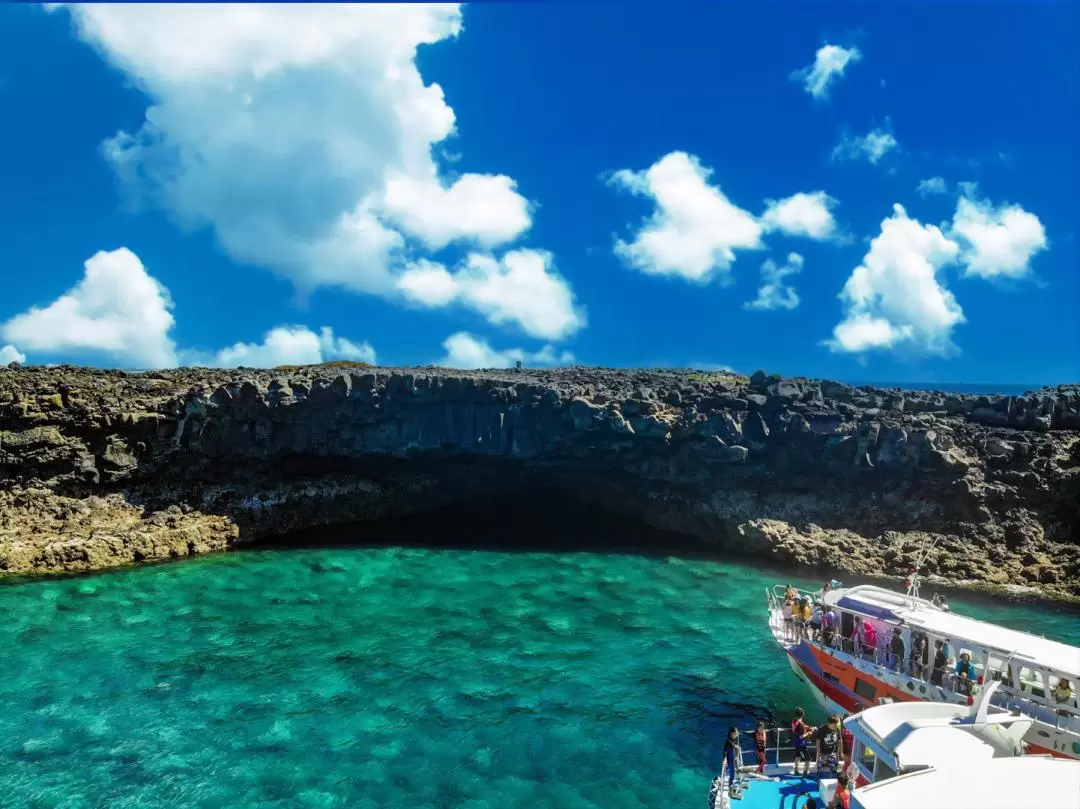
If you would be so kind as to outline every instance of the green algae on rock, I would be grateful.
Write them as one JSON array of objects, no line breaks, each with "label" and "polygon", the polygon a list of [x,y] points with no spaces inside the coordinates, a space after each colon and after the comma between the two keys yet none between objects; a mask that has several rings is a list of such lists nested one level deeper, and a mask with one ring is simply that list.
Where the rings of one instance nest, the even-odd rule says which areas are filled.
[{"label": "green algae on rock", "polygon": [[387,369],[338,365],[258,370],[189,369],[136,373],[63,367],[0,369],[0,572],[25,573],[92,569],[218,550],[306,528],[388,518],[467,499],[502,498],[541,487],[659,528],[682,532],[713,548],[853,572],[904,575],[921,548],[936,543],[924,570],[952,581],[1034,587],[1049,595],[1080,596],[1080,387],[1051,388],[1021,396],[972,396],[847,386],[835,382],[679,371],[594,369],[455,371],[433,368]]}]

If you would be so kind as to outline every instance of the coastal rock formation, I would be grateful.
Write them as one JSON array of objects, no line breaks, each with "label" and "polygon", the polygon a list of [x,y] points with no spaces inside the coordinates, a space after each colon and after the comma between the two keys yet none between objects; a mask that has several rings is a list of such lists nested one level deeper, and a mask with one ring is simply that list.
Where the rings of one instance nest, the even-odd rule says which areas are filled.
[{"label": "coastal rock formation", "polygon": [[345,363],[264,371],[189,369],[135,374],[68,367],[0,369],[0,575],[93,569],[213,551],[310,528],[388,518],[469,499],[480,503],[523,496],[538,488],[693,538],[703,547],[855,572],[904,575],[922,550],[932,547],[923,571],[955,581],[1032,586],[1054,595],[1080,597],[1080,385],[1041,390],[1022,396],[980,396],[851,386],[827,381],[684,371],[591,369],[463,371],[426,368],[392,370]]}]

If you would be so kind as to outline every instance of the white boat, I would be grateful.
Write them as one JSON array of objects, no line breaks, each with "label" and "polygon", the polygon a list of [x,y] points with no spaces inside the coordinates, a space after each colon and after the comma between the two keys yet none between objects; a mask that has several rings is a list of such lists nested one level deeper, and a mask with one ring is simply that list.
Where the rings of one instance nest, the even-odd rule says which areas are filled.
[{"label": "white boat", "polygon": [[[848,718],[843,725],[855,741],[838,765],[848,782],[848,809],[1026,809],[1080,809],[1080,761],[1025,753],[1023,740],[1035,719],[993,707],[994,696],[1002,684],[994,683],[983,692],[977,704],[969,706],[935,702],[888,703],[872,707]],[[726,787],[729,780],[726,762],[710,793],[710,809],[775,809],[779,807],[802,809],[812,801],[820,809],[829,806],[839,786],[839,775],[817,773],[815,777],[792,777],[790,763],[784,763],[779,748],[761,777],[740,767],[733,790]]]},{"label": "white boat", "polygon": [[[813,593],[796,590],[796,597],[810,599],[824,613],[832,612],[836,626],[832,632],[816,627],[801,628],[784,618],[785,588],[779,585],[767,591],[769,627],[775,639],[786,654],[794,673],[807,683],[824,710],[841,714],[855,712],[884,701],[933,701],[969,705],[988,684],[1001,683],[995,697],[998,707],[1017,711],[1033,720],[1025,739],[1027,751],[1080,760],[1080,704],[1075,690],[1080,676],[1080,648],[961,615],[918,597],[918,576],[912,576],[907,594],[875,586],[838,587]],[[957,662],[965,652],[971,660],[970,677],[958,676]],[[925,638],[927,656],[912,655],[914,641]],[[894,630],[902,643],[901,655],[894,655],[890,648]],[[936,643],[944,643],[942,665],[934,667]]]}]

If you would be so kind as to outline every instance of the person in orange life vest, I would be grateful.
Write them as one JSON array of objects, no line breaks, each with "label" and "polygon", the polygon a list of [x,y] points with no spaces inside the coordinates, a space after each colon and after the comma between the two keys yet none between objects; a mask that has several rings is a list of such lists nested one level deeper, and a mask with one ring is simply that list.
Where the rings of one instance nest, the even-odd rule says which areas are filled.
[{"label": "person in orange life vest", "polygon": [[825,809],[849,809],[850,803],[850,793],[848,789],[849,779],[847,773],[840,773],[837,778],[837,788],[833,798]]},{"label": "person in orange life vest", "polygon": [[760,719],[754,734],[755,749],[758,763],[758,773],[763,774],[766,766],[766,745],[767,743],[765,722]]}]

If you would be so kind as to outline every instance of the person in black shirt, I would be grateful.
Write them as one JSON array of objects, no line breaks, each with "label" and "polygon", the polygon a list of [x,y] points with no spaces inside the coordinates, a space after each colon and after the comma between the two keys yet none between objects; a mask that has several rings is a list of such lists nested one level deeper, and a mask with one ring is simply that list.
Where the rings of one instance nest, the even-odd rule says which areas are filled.
[{"label": "person in black shirt", "polygon": [[935,655],[932,668],[931,678],[930,682],[934,685],[941,686],[943,683],[943,678],[948,662],[948,657],[944,645],[941,641],[935,641]]},{"label": "person in black shirt", "polygon": [[828,717],[826,724],[816,729],[815,734],[817,749],[817,757],[819,769],[827,766],[835,770],[837,767],[840,742],[840,725],[839,718],[835,713]]},{"label": "person in black shirt", "polygon": [[928,661],[928,643],[927,636],[921,632],[914,636],[911,653],[909,661],[911,675],[919,679],[925,679],[926,675],[926,668]]},{"label": "person in black shirt", "polygon": [[903,639],[901,635],[901,629],[895,626],[889,645],[890,658],[889,661],[890,667],[895,671],[900,671],[902,664],[905,659],[905,648]]}]

